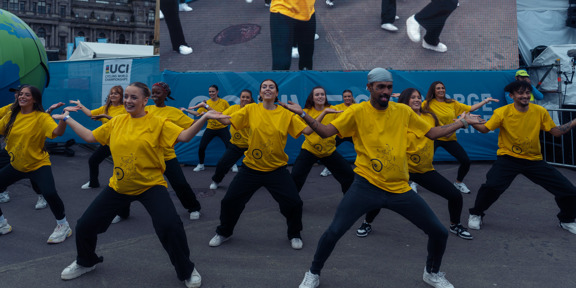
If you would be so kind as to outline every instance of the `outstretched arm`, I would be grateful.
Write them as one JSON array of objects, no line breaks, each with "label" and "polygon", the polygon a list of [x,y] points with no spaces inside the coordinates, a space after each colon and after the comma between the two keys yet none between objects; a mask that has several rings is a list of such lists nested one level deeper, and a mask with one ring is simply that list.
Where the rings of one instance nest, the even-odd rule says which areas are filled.
[{"label": "outstretched arm", "polygon": [[91,130],[89,130],[69,116],[69,113],[70,112],[66,111],[62,114],[60,114],[52,115],[53,119],[58,120],[60,120],[59,126],[62,125],[66,126],[67,125],[71,127],[77,135],[85,141],[89,143],[93,143],[97,142],[97,141],[93,135]]},{"label": "outstretched arm", "polygon": [[201,115],[201,114],[196,111],[191,108],[193,107],[187,108],[181,107],[180,110],[184,112],[186,112],[193,115],[197,117]]},{"label": "outstretched arm", "polygon": [[188,142],[200,131],[204,124],[208,119],[214,119],[224,122],[221,120],[226,120],[230,123],[229,116],[216,111],[212,110],[206,113],[199,119],[193,122],[193,124],[188,128],[182,131],[179,135],[177,139],[178,142]]},{"label": "outstretched arm", "polygon": [[332,124],[324,125],[309,115],[304,113],[300,105],[297,104],[290,101],[287,103],[278,102],[281,106],[298,115],[300,115],[313,131],[323,138],[327,138],[331,136],[335,135],[339,133],[337,129]]},{"label": "outstretched arm", "polygon": [[70,103],[75,104],[76,104],[79,109],[82,110],[82,111],[86,116],[91,117],[92,115],[91,110],[90,110],[83,105],[81,104],[80,100],[70,100]]},{"label": "outstretched arm", "polygon": [[52,104],[45,112],[49,114],[51,114],[52,111],[66,104],[62,102],[57,102],[59,103]]},{"label": "outstretched arm", "polygon": [[576,122],[573,118],[573,120],[560,126],[557,126],[551,129],[550,129],[549,133],[556,137],[558,137],[568,132],[576,126]]},{"label": "outstretched arm", "polygon": [[460,128],[468,128],[468,125],[472,125],[475,129],[477,125],[485,122],[486,121],[479,116],[466,113],[462,113],[458,119],[453,123],[446,125],[433,127],[424,135],[432,140],[449,135],[453,133]]},{"label": "outstretched arm", "polygon": [[476,111],[476,110],[489,103],[490,102],[499,102],[499,100],[497,99],[491,98],[493,97],[489,97],[480,102],[471,106],[471,108],[470,112]]},{"label": "outstretched arm", "polygon": [[[321,123],[323,119],[327,114],[332,113],[340,113],[344,111],[340,110],[336,110],[331,108],[326,108],[328,109],[324,109],[321,114],[316,117],[315,120],[320,123]],[[308,135],[309,135],[315,131],[309,126],[307,126],[302,132],[303,134]]]}]

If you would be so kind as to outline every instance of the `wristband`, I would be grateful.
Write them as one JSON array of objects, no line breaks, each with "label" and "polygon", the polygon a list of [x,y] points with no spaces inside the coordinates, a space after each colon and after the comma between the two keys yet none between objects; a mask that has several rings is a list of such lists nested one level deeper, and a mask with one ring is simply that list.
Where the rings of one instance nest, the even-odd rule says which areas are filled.
[{"label": "wristband", "polygon": [[211,107],[207,104],[205,104],[205,108],[207,109]]},{"label": "wristband", "polygon": [[72,118],[68,115],[66,115],[62,120],[65,122],[70,118]]},{"label": "wristband", "polygon": [[467,129],[469,128],[469,124],[467,122],[464,118],[462,118],[459,120],[463,123],[464,127],[462,128]]},{"label": "wristband", "polygon": [[300,116],[300,117],[304,119],[306,115],[307,114],[303,111],[302,115],[301,113]]}]

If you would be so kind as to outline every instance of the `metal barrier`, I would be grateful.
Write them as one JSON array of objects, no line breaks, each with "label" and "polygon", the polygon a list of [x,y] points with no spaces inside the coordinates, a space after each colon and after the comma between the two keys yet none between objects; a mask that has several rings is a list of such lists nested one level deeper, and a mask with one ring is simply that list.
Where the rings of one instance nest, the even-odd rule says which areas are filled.
[{"label": "metal barrier", "polygon": [[[575,147],[576,143],[576,131],[574,129],[559,137],[554,137],[549,133],[542,131],[540,136],[543,159],[553,165],[565,167],[576,168],[576,151]],[[559,123],[561,125],[568,123],[576,118],[576,109],[548,109],[555,123]]]}]

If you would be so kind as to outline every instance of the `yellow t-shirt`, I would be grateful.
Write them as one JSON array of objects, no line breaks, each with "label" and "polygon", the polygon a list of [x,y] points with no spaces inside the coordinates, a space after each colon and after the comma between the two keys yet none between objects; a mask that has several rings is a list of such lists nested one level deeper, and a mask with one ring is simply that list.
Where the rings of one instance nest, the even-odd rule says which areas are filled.
[{"label": "yellow t-shirt", "polygon": [[[18,113],[12,127],[9,135],[6,139],[6,150],[10,156],[10,161],[13,168],[21,172],[29,172],[34,171],[41,167],[51,165],[48,153],[44,150],[44,146],[46,138],[54,139],[53,130],[58,126],[48,113],[37,111],[26,114]],[[0,134],[4,135],[7,122],[8,124],[10,112],[0,120]]]},{"label": "yellow t-shirt", "polygon": [[1,108],[0,109],[0,119],[1,119],[11,111],[10,109],[12,105],[13,104],[9,104]]},{"label": "yellow t-shirt", "polygon": [[[167,106],[163,107],[158,107],[154,105],[149,105],[144,108],[150,115],[168,119],[169,120],[181,128],[186,129],[190,127],[194,121],[194,120],[184,114],[181,110],[174,107]],[[174,149],[175,148],[171,147],[164,150],[164,159],[167,161],[173,159],[177,157]]]},{"label": "yellow t-shirt", "polygon": [[490,130],[500,129],[498,137],[498,146],[497,155],[506,155],[529,160],[542,160],[540,141],[539,138],[540,130],[548,131],[556,126],[546,109],[538,105],[530,103],[527,112],[519,112],[512,103],[495,110],[492,116],[484,125]]},{"label": "yellow t-shirt", "polygon": [[339,103],[341,104],[333,105],[333,107],[334,109],[340,111],[345,111],[351,106],[355,104],[356,103],[354,103],[349,106],[348,106],[344,103]]},{"label": "yellow t-shirt", "polygon": [[352,137],[357,155],[355,172],[379,188],[392,193],[404,193],[411,189],[408,183],[409,176],[406,151],[408,146],[407,133],[411,132],[422,138],[432,127],[420,117],[407,105],[390,102],[388,108],[383,111],[375,109],[368,101],[351,106],[339,117],[330,123],[338,129],[340,137]]},{"label": "yellow t-shirt", "polygon": [[[331,155],[336,149],[336,140],[335,142],[336,135],[327,138],[323,138],[314,132],[309,135],[305,135],[305,140],[302,145],[302,149],[306,150],[311,153],[320,158],[326,157]],[[304,109],[304,112],[311,116],[311,117],[315,119],[321,114],[324,109],[321,112],[312,107]],[[338,114],[332,113],[325,115],[321,122],[322,124],[327,125],[336,118]],[[331,106],[330,108],[335,108]]]},{"label": "yellow t-shirt", "polygon": [[110,180],[109,186],[119,193],[129,195],[137,195],[156,185],[168,186],[163,176],[165,170],[164,149],[173,147],[179,135],[183,129],[166,119],[148,114],[139,118],[133,118],[128,114],[119,115],[92,132],[97,141],[110,147],[114,165],[114,172]]},{"label": "yellow t-shirt", "polygon": [[[214,110],[219,112],[223,112],[230,107],[229,103],[225,100],[219,97],[217,101],[213,101],[212,99],[208,99],[206,103]],[[207,125],[206,129],[216,130],[224,128],[227,126],[214,119],[209,119]],[[207,109],[202,107],[198,109],[198,113],[203,113],[208,111]]]},{"label": "yellow t-shirt", "polygon": [[[460,103],[455,100],[450,103],[444,102],[440,102],[433,98],[430,102],[430,111],[434,113],[437,117],[439,122],[439,126],[442,126],[454,123],[454,119],[456,119],[460,114],[464,112],[468,112],[471,110],[471,106]],[[436,140],[443,141],[456,141],[457,139],[456,132],[446,137],[441,137]],[[422,103],[422,107],[425,107],[426,100]]]},{"label": "yellow t-shirt", "polygon": [[[105,113],[105,106],[92,110],[91,109],[91,114],[94,116],[102,114],[105,114],[109,116],[114,117],[123,114],[127,114],[127,113],[124,106],[123,105],[113,106],[111,105],[108,110],[108,113]],[[97,119],[103,123],[106,123],[110,120],[106,118]]]},{"label": "yellow t-shirt", "polygon": [[[238,130],[232,126],[230,128],[231,139],[230,142],[231,143],[240,148],[244,149],[248,148],[248,139],[250,131],[250,130],[251,129],[247,128],[240,130]],[[231,106],[222,113],[226,115],[231,115],[244,107],[239,106],[241,105],[236,104],[236,105]]]},{"label": "yellow t-shirt", "polygon": [[[408,131],[408,146],[407,151],[409,171],[411,173],[425,173],[434,170],[432,163],[434,154],[434,141],[424,136],[419,137],[414,133]],[[430,126],[435,127],[435,121],[433,117],[429,114],[421,114],[420,117],[427,122]]]},{"label": "yellow t-shirt", "polygon": [[235,113],[231,115],[231,121],[233,126],[237,129],[251,128],[251,132],[248,139],[248,149],[245,153],[245,157],[243,163],[248,167],[255,170],[266,172],[272,171],[286,165],[288,160],[288,156],[284,151],[288,133],[294,138],[298,138],[307,125],[299,116],[278,105],[275,110],[266,110],[261,103],[259,104],[249,104]]},{"label": "yellow t-shirt", "polygon": [[271,2],[270,13],[279,13],[295,19],[297,20],[306,21],[310,20],[315,11],[314,6],[316,0],[275,0]]}]

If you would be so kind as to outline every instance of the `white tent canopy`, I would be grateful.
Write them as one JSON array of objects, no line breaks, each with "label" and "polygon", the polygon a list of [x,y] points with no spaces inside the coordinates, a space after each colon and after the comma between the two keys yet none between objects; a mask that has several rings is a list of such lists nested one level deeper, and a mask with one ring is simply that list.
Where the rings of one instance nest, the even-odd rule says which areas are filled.
[{"label": "white tent canopy", "polygon": [[96,59],[115,58],[138,57],[144,57],[153,56],[153,46],[141,45],[117,44],[86,42],[80,42],[78,46],[74,51],[69,60],[85,60]]},{"label": "white tent canopy", "polygon": [[[549,108],[556,108],[564,104],[576,105],[576,83],[568,84],[564,83],[564,81],[576,79],[572,76],[574,72],[574,62],[573,58],[568,56],[568,51],[572,50],[576,50],[576,44],[566,44],[564,45],[550,45],[536,58],[534,60],[532,64],[534,66],[542,66],[554,64],[558,58],[560,60],[561,82],[562,80],[561,87],[564,97],[554,99],[552,103],[540,103]],[[558,89],[558,71],[556,68],[548,74],[545,79],[539,79],[545,75],[547,68],[540,68],[536,69],[531,69],[530,75],[536,77],[536,79],[532,78],[531,79],[534,84],[538,83],[540,80],[542,83],[540,89],[545,91],[556,90]]]}]

